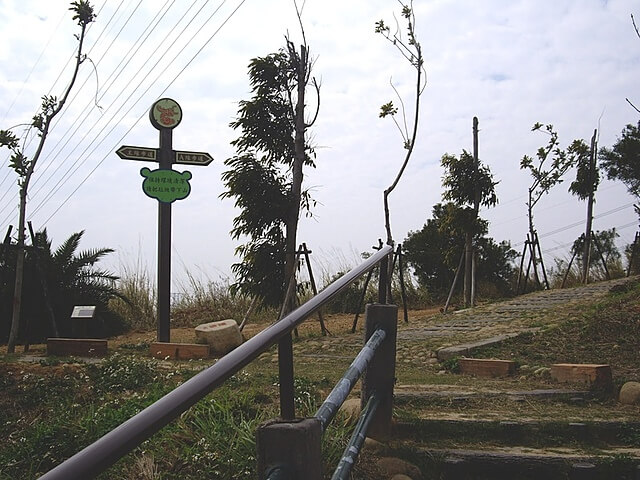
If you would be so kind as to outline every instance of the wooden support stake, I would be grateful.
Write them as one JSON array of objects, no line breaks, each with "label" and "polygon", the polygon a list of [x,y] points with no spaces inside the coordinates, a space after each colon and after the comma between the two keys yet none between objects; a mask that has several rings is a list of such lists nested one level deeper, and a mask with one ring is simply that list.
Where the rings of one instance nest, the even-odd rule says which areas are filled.
[{"label": "wooden support stake", "polygon": [[444,314],[446,314],[456,285],[459,277],[460,271],[462,267],[466,252],[463,248],[463,251],[457,268],[454,277],[445,305],[443,311]]},{"label": "wooden support stake", "polygon": [[406,291],[404,280],[403,271],[403,263],[402,259],[403,257],[401,245],[400,243],[397,248],[400,282],[403,305],[404,322],[408,324],[408,311]]},{"label": "wooden support stake", "polygon": [[[309,276],[313,294],[317,296],[318,292],[316,285],[313,274],[309,255],[313,252],[307,249],[306,243],[303,242],[301,248],[301,253],[304,254]],[[323,336],[330,335],[330,333],[326,327],[323,318],[321,308],[318,312],[319,323],[320,323],[322,334]]]}]

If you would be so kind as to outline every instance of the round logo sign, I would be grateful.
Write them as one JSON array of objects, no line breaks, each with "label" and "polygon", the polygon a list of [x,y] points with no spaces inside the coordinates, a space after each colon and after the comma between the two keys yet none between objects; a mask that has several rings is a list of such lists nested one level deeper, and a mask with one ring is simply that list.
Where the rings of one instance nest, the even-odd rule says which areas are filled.
[{"label": "round logo sign", "polygon": [[182,111],[180,106],[175,100],[168,98],[162,98],[153,104],[149,113],[151,124],[157,129],[173,129],[179,124],[182,118]]}]

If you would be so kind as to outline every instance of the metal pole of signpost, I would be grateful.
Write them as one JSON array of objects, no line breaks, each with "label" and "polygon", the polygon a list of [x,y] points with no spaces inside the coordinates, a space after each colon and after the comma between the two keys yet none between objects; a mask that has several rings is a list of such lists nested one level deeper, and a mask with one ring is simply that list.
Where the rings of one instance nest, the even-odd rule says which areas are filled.
[{"label": "metal pole of signpost", "polygon": [[[158,201],[158,242],[157,313],[158,317],[157,330],[157,342],[170,342],[170,297],[171,275],[171,215],[172,211],[170,203]],[[159,133],[159,169],[172,170],[172,128],[160,128]]]}]

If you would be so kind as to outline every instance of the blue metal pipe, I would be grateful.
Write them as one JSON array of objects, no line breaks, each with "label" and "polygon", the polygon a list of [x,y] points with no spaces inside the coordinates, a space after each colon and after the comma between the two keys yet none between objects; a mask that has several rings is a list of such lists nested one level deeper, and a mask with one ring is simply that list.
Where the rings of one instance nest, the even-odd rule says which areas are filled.
[{"label": "blue metal pipe", "polygon": [[376,350],[386,337],[386,331],[379,329],[374,332],[360,352],[356,357],[341,379],[330,393],[315,415],[315,418],[319,419],[321,423],[323,432],[324,432],[335,416],[340,407],[346,399],[355,384],[363,374],[374,355]]}]

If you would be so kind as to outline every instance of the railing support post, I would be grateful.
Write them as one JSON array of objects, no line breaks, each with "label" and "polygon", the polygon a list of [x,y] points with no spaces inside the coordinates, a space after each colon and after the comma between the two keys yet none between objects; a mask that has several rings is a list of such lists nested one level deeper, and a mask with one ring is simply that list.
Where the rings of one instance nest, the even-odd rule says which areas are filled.
[{"label": "railing support post", "polygon": [[284,476],[278,478],[314,480],[322,480],[322,457],[321,452],[322,430],[321,423],[316,417],[290,421],[271,420],[259,427],[257,431],[257,463],[259,480],[266,480],[268,472],[279,465],[283,466]]},{"label": "railing support post", "polygon": [[380,401],[380,403],[369,427],[368,436],[382,441],[390,436],[393,406],[393,391],[395,380],[395,366],[398,307],[394,305],[368,304],[365,310],[365,343],[378,327],[386,332],[385,340],[376,351],[362,379],[361,405],[363,409],[370,397],[375,391]]}]

